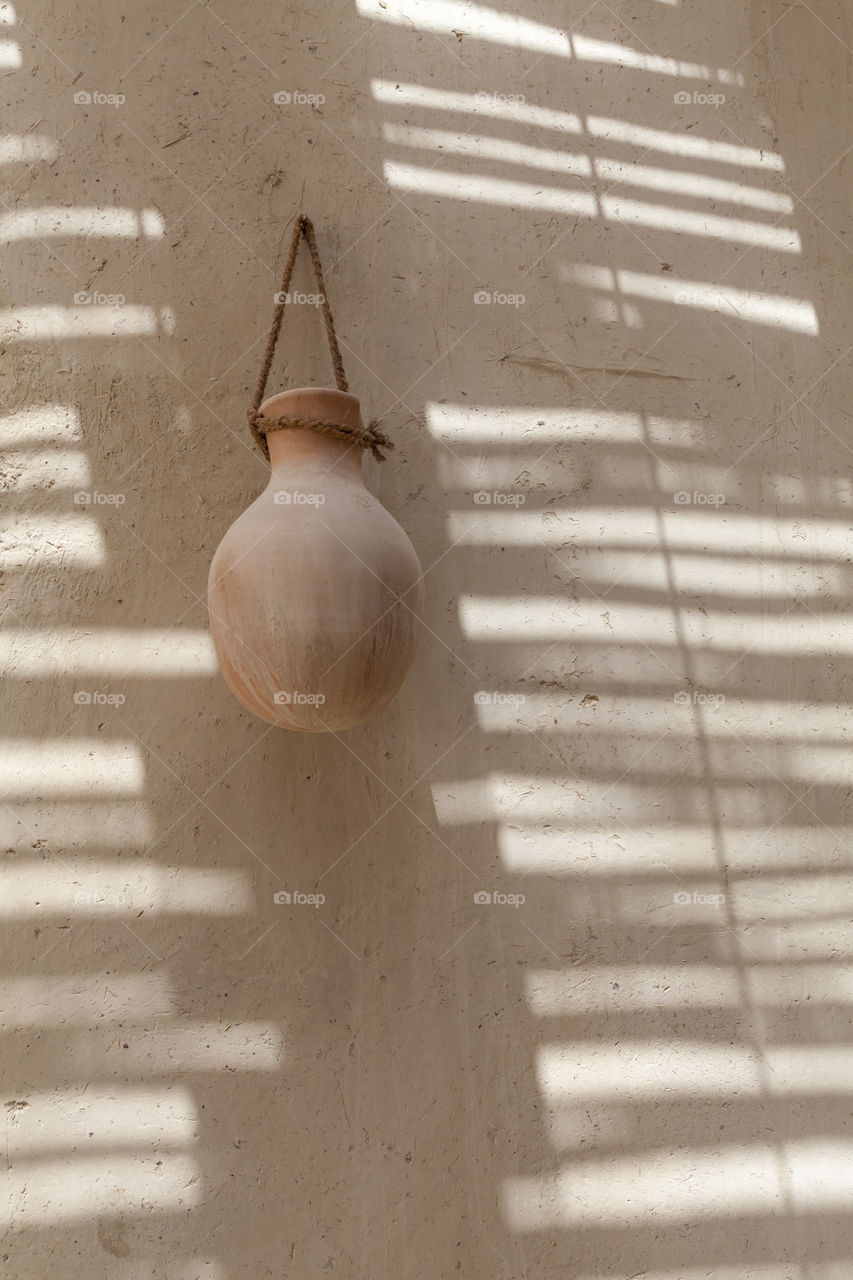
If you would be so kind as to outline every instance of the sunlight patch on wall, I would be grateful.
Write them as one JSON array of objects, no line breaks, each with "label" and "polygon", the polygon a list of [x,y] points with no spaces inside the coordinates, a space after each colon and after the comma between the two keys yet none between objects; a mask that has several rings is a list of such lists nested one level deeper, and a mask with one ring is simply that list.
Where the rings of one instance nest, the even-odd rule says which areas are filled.
[{"label": "sunlight patch on wall", "polygon": [[585,802],[577,793],[574,780],[561,780],[545,777],[532,778],[526,775],[492,772],[483,776],[431,783],[432,796],[438,821],[443,825],[469,825],[506,818],[521,822],[526,818],[557,817],[569,818],[573,812],[586,814]]},{"label": "sunlight patch on wall", "polygon": [[[7,1126],[10,1155],[26,1158],[30,1153],[68,1148],[74,1156],[79,1147],[123,1147],[164,1143],[186,1145],[198,1136],[198,1109],[189,1089],[175,1086],[101,1089],[91,1083],[84,1093],[74,1090],[27,1094],[27,1106],[14,1113],[14,1123]],[[67,1181],[74,1182],[73,1168],[67,1168]]]},{"label": "sunlight patch on wall", "polygon": [[155,208],[138,211],[125,208],[98,206],[93,207],[65,206],[50,207],[43,206],[35,209],[18,210],[0,215],[0,238],[9,242],[25,239],[41,239],[57,237],[161,238],[165,232],[165,225],[161,214]]},{"label": "sunlight patch on wall", "polygon": [[78,1025],[97,1025],[105,1021],[150,1020],[173,1016],[178,1010],[175,991],[161,973],[135,974],[109,972],[95,975],[81,974],[75,977],[54,973],[48,976],[7,978],[0,981],[0,1007],[3,1011],[1,1025],[10,1032],[26,1027],[69,1028]]},{"label": "sunlight patch on wall", "polygon": [[607,644],[641,643],[655,649],[685,645],[701,649],[793,655],[797,654],[853,653],[853,631],[837,613],[781,616],[738,616],[723,610],[700,611],[697,607],[679,607],[677,624],[671,607],[627,604],[616,601],[569,601],[559,596],[514,598],[462,596],[460,600],[460,621],[464,636],[471,641],[504,643],[534,637],[540,641],[570,639],[577,643],[594,641]]},{"label": "sunlight patch on wall", "polygon": [[847,1056],[846,1046],[809,1045],[803,1046],[768,1045],[758,1052],[746,1046],[669,1039],[657,1041],[621,1041],[618,1045],[592,1042],[564,1043],[539,1048],[536,1057],[536,1073],[540,1090],[547,1100],[580,1099],[646,1100],[682,1097],[843,1096],[853,1094],[853,1077],[845,1068]]},{"label": "sunlight patch on wall", "polygon": [[[170,1275],[170,1280],[214,1280],[230,1280],[225,1264],[217,1259],[194,1257],[184,1262],[176,1261],[173,1270]],[[759,1276],[756,1280],[762,1280]],[[776,1280],[775,1276],[772,1280]]]},{"label": "sunlight patch on wall", "polygon": [[255,904],[245,873],[214,868],[196,870],[152,864],[101,862],[89,858],[78,864],[64,854],[61,863],[20,861],[0,869],[0,916],[11,918],[37,917],[49,914],[72,915],[90,918],[146,913],[228,916],[247,913]]},{"label": "sunlight patch on wall", "polygon": [[356,0],[357,11],[364,16],[416,30],[433,32],[455,37],[455,30],[462,30],[469,37],[510,47],[565,57],[570,55],[570,45],[566,33],[552,26],[465,0],[387,0],[381,7],[372,0]]},{"label": "sunlight patch on wall", "polygon": [[447,521],[448,538],[455,546],[562,547],[572,558],[562,566],[579,589],[606,597],[637,590],[647,597],[658,592],[670,603],[673,591],[703,595],[707,604],[714,597],[747,601],[749,610],[756,609],[759,598],[790,602],[795,595],[808,608],[812,598],[826,605],[833,593],[840,603],[846,590],[845,569],[829,560],[820,563],[785,555],[784,549],[759,561],[746,554],[715,557],[692,551],[595,549],[575,542],[569,511],[547,508],[537,511],[515,512],[513,520],[481,511],[451,513]]},{"label": "sunlight patch on wall", "polygon": [[89,797],[84,810],[74,803],[58,803],[47,806],[40,803],[15,804],[14,810],[0,805],[0,839],[5,847],[16,845],[29,850],[34,839],[61,841],[66,849],[78,844],[117,846],[144,843],[153,838],[152,820],[146,802],[115,803],[103,802]]},{"label": "sunlight patch on wall", "polygon": [[680,195],[695,199],[719,200],[779,214],[793,212],[793,201],[787,194],[694,172],[662,168],[612,159],[595,157],[516,142],[511,139],[443,129],[432,129],[389,123],[383,129],[386,140],[393,145],[479,159],[486,159],[612,184],[641,187],[669,195]]},{"label": "sunlight patch on wall", "polygon": [[[720,853],[716,837],[700,810],[693,824],[656,824],[656,815],[642,815],[628,825],[621,819],[613,786],[585,787],[586,808],[576,807],[576,816],[566,814],[565,792],[562,805],[557,792],[539,814],[506,816],[495,825],[495,836],[502,864],[508,872],[573,877],[604,882],[626,874],[637,880],[677,876],[689,878],[719,875]],[[808,833],[809,845],[827,859],[836,857],[838,849],[853,847],[853,830],[849,827],[814,828],[776,823],[773,844],[761,838],[767,823],[763,803],[756,805],[752,826],[730,816],[725,831],[725,854],[729,867],[742,862],[746,867],[776,870],[782,865],[796,869],[801,865],[804,830]],[[788,942],[774,931],[762,935],[763,941],[751,930],[749,945],[755,959],[802,959],[796,948],[815,942],[811,933]],[[455,825],[464,824],[464,812],[453,810]],[[597,826],[589,814],[606,810]],[[849,948],[849,938],[838,941],[842,952]],[[742,790],[736,798],[728,787],[727,799],[746,798]],[[448,784],[448,789],[455,798],[457,786]],[[822,947],[824,952],[834,943],[828,941]]]},{"label": "sunlight patch on wall", "polygon": [[[474,543],[527,545],[529,541],[558,545],[564,543],[592,549],[628,548],[660,553],[662,540],[668,553],[687,552],[738,557],[750,556],[777,558],[791,554],[794,560],[809,564],[826,559],[835,563],[850,550],[849,522],[842,520],[816,520],[807,518],[759,516],[726,510],[725,504],[715,508],[676,504],[672,493],[654,495],[669,500],[670,510],[661,510],[650,504],[623,508],[593,506],[556,509],[551,519],[541,523],[543,513],[521,510],[471,509],[470,514],[452,513],[450,530],[468,530],[467,538]],[[494,409],[490,417],[473,418],[468,427],[491,424],[491,440],[500,440],[507,428],[525,424],[514,412],[498,418]],[[570,418],[565,423],[565,434],[543,435],[542,439],[565,438],[576,429]],[[587,438],[580,410],[578,429],[580,439]],[[442,419],[429,413],[428,426]],[[588,414],[593,424],[601,421],[600,415]],[[605,428],[603,435],[607,439],[607,415],[602,415]],[[445,421],[456,426],[452,411]]]},{"label": "sunlight patch on wall", "polygon": [[0,567],[11,570],[24,568],[33,562],[44,565],[96,567],[105,564],[106,551],[102,529],[93,521],[78,517],[65,520],[31,515],[7,516],[0,523]]},{"label": "sunlight patch on wall", "polygon": [[10,490],[41,489],[58,485],[76,489],[90,485],[91,473],[87,458],[81,451],[56,449],[22,450],[7,454],[4,460],[6,473],[5,482]]},{"label": "sunlight patch on wall", "polygon": [[550,210],[577,217],[595,218],[602,208],[593,194],[468,173],[456,173],[438,170],[427,166],[407,165],[386,161],[383,167],[386,182],[393,188],[411,193],[427,194],[466,201],[478,201],[506,207]]},{"label": "sunlight patch on wall", "polygon": [[542,970],[526,975],[525,988],[529,1007],[537,1016],[558,1018],[663,1009],[740,1009],[745,996],[755,1005],[787,1009],[801,994],[820,993],[814,1004],[853,1004],[853,971],[849,965],[818,963],[806,967],[751,964],[744,966],[684,963],[664,966],[580,965],[564,972]]},{"label": "sunlight patch on wall", "polygon": [[453,37],[460,31],[466,37],[572,60],[629,68],[655,75],[742,85],[744,81],[741,72],[678,60],[631,48],[625,44],[574,34],[568,35],[564,30],[464,0],[384,0],[380,6],[372,0],[356,0],[357,9],[362,15],[418,31],[427,31]]},{"label": "sunlight patch on wall", "polygon": [[149,676],[164,678],[211,676],[218,668],[209,631],[177,627],[169,629],[100,628],[89,630],[68,628],[10,628],[0,633],[0,664],[17,677],[52,676],[91,676],[95,678]]},{"label": "sunlight patch on wall", "polygon": [[719,200],[777,214],[793,213],[793,201],[787,194],[698,173],[667,169],[597,157],[593,162],[594,175],[601,181],[616,184],[642,187],[665,194],[680,195],[695,199]]},{"label": "sunlight patch on wall", "polygon": [[[497,438],[500,430],[498,418],[503,412],[496,409],[494,440],[495,447],[487,452],[481,449],[470,449],[458,443],[454,449],[437,450],[432,461],[441,487],[461,500],[466,496],[473,500],[473,494],[479,492],[510,492],[518,485],[527,486],[538,495],[553,489],[564,491],[576,478],[578,485],[585,479],[580,459],[566,456],[567,451],[542,451],[543,456],[530,460],[528,464],[511,449],[507,449]],[[633,479],[638,479],[637,459],[631,458],[630,468]],[[626,450],[626,463],[635,450]]]},{"label": "sunlight patch on wall", "polygon": [[61,443],[82,438],[80,415],[76,408],[60,404],[29,405],[5,417],[0,417],[0,446],[5,448],[38,443],[56,442]]},{"label": "sunlight patch on wall", "polygon": [[443,110],[457,114],[474,115],[479,117],[518,121],[530,126],[553,129],[577,135],[584,133],[584,127],[579,116],[575,114],[482,92],[470,93],[439,89],[421,85],[376,79],[370,82],[373,98],[380,103],[433,110]]},{"label": "sunlight patch on wall", "polygon": [[742,73],[724,68],[715,69],[705,65],[680,61],[631,48],[625,44],[572,34],[570,38],[573,56],[579,61],[592,62],[643,71],[656,75],[717,82],[730,85],[744,85]]},{"label": "sunlight patch on wall", "polygon": [[427,150],[440,151],[446,154],[472,157],[478,159],[491,159],[511,164],[519,164],[552,172],[591,179],[594,175],[593,163],[590,157],[513,142],[509,139],[440,129],[428,129],[390,124],[386,124],[383,131],[387,141],[394,145]]},{"label": "sunlight patch on wall", "polygon": [[[799,921],[809,917],[827,920],[840,917],[848,920],[853,912],[853,879],[846,869],[839,874],[821,874],[818,870],[798,875],[788,871],[783,877],[770,874],[741,876],[734,873],[729,888],[737,919],[744,925],[774,923],[785,920]],[[833,774],[825,765],[830,756],[838,757],[838,750],[827,748],[819,752],[814,765],[810,759],[801,762],[799,771],[791,764],[788,769],[789,776],[799,772],[802,776],[817,775],[818,779],[843,784],[842,769],[836,768]]]},{"label": "sunlight patch on wall", "polygon": [[59,146],[55,139],[46,135],[32,134],[8,135],[0,138],[0,164],[33,163],[39,160],[54,160],[59,154]]},{"label": "sunlight patch on wall", "polygon": [[428,430],[435,439],[461,445],[508,443],[535,447],[556,442],[595,441],[607,443],[641,443],[646,440],[662,448],[672,444],[698,453],[700,445],[695,439],[696,424],[690,420],[669,419],[656,416],[646,417],[638,413],[572,407],[555,410],[554,406],[535,407],[518,405],[492,406],[428,402],[425,409]]},{"label": "sunlight patch on wall", "polygon": [[737,289],[706,282],[675,279],[664,280],[660,277],[601,266],[580,265],[573,267],[560,266],[559,278],[568,283],[579,284],[602,291],[646,298],[658,302],[717,313],[736,321],[740,320],[807,334],[819,334],[819,322],[812,303],[784,296]]},{"label": "sunlight patch on wall", "polygon": [[[746,1276],[736,1277],[733,1273],[731,1265],[716,1266],[711,1263],[694,1268],[679,1267],[677,1271],[665,1270],[653,1265],[634,1280],[746,1280]],[[823,1263],[814,1262],[810,1256],[808,1264],[808,1280],[847,1280],[847,1262],[828,1261]],[[778,1265],[756,1265],[751,1257],[748,1264],[748,1280],[783,1280]],[[590,1272],[578,1270],[573,1276],[573,1280],[625,1280],[624,1270],[617,1273]],[[671,0],[660,0],[667,4]]]},{"label": "sunlight patch on wall", "polygon": [[124,1023],[122,1031],[128,1042],[128,1049],[122,1049],[118,1063],[111,1055],[116,1045],[116,1032],[112,1028],[99,1033],[92,1030],[69,1036],[62,1060],[67,1069],[86,1079],[128,1072],[134,1075],[161,1073],[167,1076],[217,1071],[240,1072],[270,1072],[280,1068],[283,1051],[283,1039],[279,1030],[271,1024],[234,1022],[233,1024],[185,1021],[179,1026],[161,1023],[156,1030]]},{"label": "sunlight patch on wall", "polygon": [[393,189],[454,199],[468,203],[475,201],[498,206],[557,212],[573,217],[601,218],[612,223],[647,227],[683,235],[760,247],[786,253],[799,253],[802,247],[799,234],[793,229],[658,204],[653,204],[606,194],[601,196],[531,183],[386,161],[383,166],[385,179]]},{"label": "sunlight patch on wall", "polygon": [[[814,562],[787,555],[781,548],[776,555],[765,555],[760,561],[744,555],[716,556],[661,548],[660,552],[613,551],[578,547],[571,538],[571,573],[594,592],[611,594],[618,587],[641,590],[645,593],[657,591],[701,594],[707,599],[715,595],[751,602],[748,607],[755,608],[759,599],[791,601],[794,594],[807,605],[810,593],[826,602],[832,593],[841,598],[846,590],[845,570],[839,565],[820,563],[819,572]],[[495,536],[497,527],[481,528],[478,516],[467,527],[472,533],[461,537],[460,543],[518,545],[528,537],[534,540],[535,522],[524,528],[521,539],[516,528],[509,529],[507,537]],[[452,518],[450,529],[466,529],[465,516]],[[539,542],[550,542],[547,528],[543,528]]]},{"label": "sunlight patch on wall", "polygon": [[692,711],[706,711],[702,718],[702,737],[723,741],[734,739],[746,743],[755,737],[770,751],[783,745],[786,751],[799,746],[832,747],[849,745],[853,739],[853,729],[833,705],[811,706],[776,700],[759,701],[740,696],[727,700],[724,696],[700,694],[697,700],[674,679],[675,691],[642,697],[625,694],[596,696],[594,707],[584,704],[582,691],[573,694],[509,689],[489,695],[487,700],[473,699],[478,722],[485,732],[572,735],[582,726],[583,736],[591,743],[598,737],[622,736],[634,743],[666,734],[676,737],[692,737],[696,730]]},{"label": "sunlight patch on wall", "polygon": [[573,1227],[617,1227],[722,1220],[759,1214],[783,1220],[793,1213],[816,1213],[847,1209],[853,1192],[853,1143],[825,1139],[786,1141],[779,1152],[774,1144],[677,1151],[668,1150],[583,1162],[552,1175],[509,1179],[504,1187],[504,1205],[510,1228],[521,1232]]},{"label": "sunlight patch on wall", "polygon": [[569,876],[590,879],[603,879],[628,874],[638,877],[659,877],[665,874],[713,874],[720,864],[712,836],[702,823],[658,828],[644,824],[640,835],[622,830],[619,821],[602,822],[601,829],[589,828],[589,812],[579,810],[577,825],[555,825],[553,819],[539,814],[545,825],[508,818],[497,825],[495,834],[502,865],[510,872]]},{"label": "sunlight patch on wall", "polygon": [[[646,874],[653,863],[698,873],[701,852],[710,848],[704,828],[702,805],[706,803],[707,785],[700,776],[678,778],[678,795],[684,808],[697,813],[696,825],[662,830],[656,824],[658,809],[655,800],[659,787],[654,791],[645,777],[625,769],[621,779],[595,781],[569,776],[492,773],[479,777],[442,780],[430,786],[439,824],[462,829],[484,824],[494,826],[499,848],[507,866],[523,871],[606,874],[630,869],[637,874]],[[719,783],[718,790],[725,800],[731,821],[762,820],[764,794],[740,772],[733,780]],[[507,855],[504,834],[519,842],[513,862]],[[674,844],[683,831],[689,853]],[[649,762],[645,768],[655,782],[661,781]],[[626,819],[637,830],[627,832],[622,829]],[[649,848],[653,831],[659,839],[655,848]],[[709,864],[712,871],[719,866],[719,856]],[[665,778],[671,784],[671,772]]]},{"label": "sunlight patch on wall", "polygon": [[0,312],[0,341],[51,341],[66,338],[125,337],[174,333],[175,323],[173,312],[167,307],[156,309],[147,306],[127,305],[117,306],[94,304],[83,304],[73,307],[54,306],[34,307],[20,307]]},{"label": "sunlight patch on wall", "polygon": [[[8,738],[0,741],[0,797],[11,798],[33,792],[38,796],[70,795],[81,796],[140,795],[145,785],[145,768],[140,748],[131,742],[107,743],[100,739],[49,740],[42,742]],[[44,874],[47,879],[49,872],[45,867]]]},{"label": "sunlight patch on wall", "polygon": [[22,1225],[30,1224],[41,1229],[51,1223],[85,1221],[90,1225],[93,1218],[156,1213],[185,1216],[187,1209],[202,1203],[201,1171],[194,1157],[176,1150],[158,1149],[149,1154],[146,1146],[146,1154],[126,1155],[106,1153],[99,1157],[73,1155],[73,1167],[69,1166],[69,1158],[42,1161],[28,1160],[18,1162],[16,1169],[0,1178],[0,1208],[5,1216]]},{"label": "sunlight patch on wall", "polygon": [[[760,933],[769,933],[775,925],[785,923],[795,930],[805,923],[807,928],[849,920],[853,905],[849,873],[816,880],[790,873],[786,882],[770,873],[738,875],[729,869],[723,894],[720,874],[694,867],[676,888],[661,879],[662,868],[658,866],[656,870],[657,885],[647,881],[640,886],[611,885],[610,908],[620,927],[663,930],[672,927],[720,926],[725,922],[724,907],[737,920],[741,938],[748,941],[754,928]],[[726,788],[721,782],[718,787],[721,798],[726,799]],[[662,785],[669,781],[669,774],[661,777]],[[787,776],[792,777],[795,770],[787,769]],[[721,776],[714,770],[715,781]]]},{"label": "sunlight patch on wall", "polygon": [[695,158],[739,167],[749,167],[785,172],[783,157],[773,151],[747,147],[726,141],[670,130],[660,130],[613,118],[591,116],[586,118],[586,128],[592,137],[623,143],[628,147],[660,151],[666,154]]},{"label": "sunlight patch on wall", "polygon": [[[831,960],[850,953],[850,910],[843,910],[842,917],[830,920],[821,918],[810,921],[785,922],[775,925],[761,923],[744,925],[743,939],[751,960],[801,963],[806,955],[810,964],[824,957]],[[842,1079],[845,1068],[839,1061],[835,1069],[837,1078]],[[808,831],[808,841],[811,846],[816,823]],[[827,1081],[824,1091],[832,1093],[831,1085]]]},{"label": "sunlight patch on wall", "polygon": [[667,156],[678,156],[738,167],[784,172],[785,166],[782,156],[774,152],[685,132],[657,129],[614,118],[594,116],[585,117],[528,102],[509,100],[487,93],[466,93],[410,83],[373,79],[370,89],[376,101],[384,104],[515,121],[523,125],[605,140],[636,150],[660,152]]}]

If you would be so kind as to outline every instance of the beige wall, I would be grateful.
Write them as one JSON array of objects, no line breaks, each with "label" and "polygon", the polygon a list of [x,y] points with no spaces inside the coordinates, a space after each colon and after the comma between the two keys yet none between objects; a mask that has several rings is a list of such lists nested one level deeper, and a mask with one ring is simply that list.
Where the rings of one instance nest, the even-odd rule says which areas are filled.
[{"label": "beige wall", "polygon": [[[851,28],[843,5],[536,4],[339,0],[330,5],[20,3],[6,28],[3,238],[3,635],[9,701],[0,756],[7,1079],[9,1275],[41,1280],[62,1269],[86,1280],[227,1280],[321,1276],[482,1280],[845,1280],[853,1148],[849,1140],[849,656],[849,145]],[[293,216],[303,207],[315,218],[351,382],[367,414],[383,416],[399,447],[367,480],[411,535],[427,572],[427,612],[415,670],[387,715],[339,738],[288,736],[244,714],[212,666],[204,600],[208,564],[223,532],[266,482],[244,424]],[[293,307],[270,389],[329,377],[317,316]],[[325,895],[322,907],[274,904],[281,889]],[[122,308],[74,300],[78,293],[125,296]],[[274,93],[300,91],[326,101],[275,104]],[[524,895],[523,905],[475,902],[476,894]],[[77,491],[121,497],[79,509]],[[81,91],[126,100],[74,104]]]}]

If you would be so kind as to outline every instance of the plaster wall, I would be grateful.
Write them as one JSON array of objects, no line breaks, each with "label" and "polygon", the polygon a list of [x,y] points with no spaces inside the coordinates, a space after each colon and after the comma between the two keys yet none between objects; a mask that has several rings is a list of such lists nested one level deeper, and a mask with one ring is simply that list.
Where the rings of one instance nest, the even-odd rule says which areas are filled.
[{"label": "plaster wall", "polygon": [[[847,1280],[853,1146],[850,1137],[850,386],[849,365],[850,17],[843,3],[468,3],[446,0],[332,0],[328,5],[51,3],[0,3],[4,97],[2,235],[2,650],[6,699],[1,756],[6,1275],[41,1280],[62,1269],[87,1280],[230,1280],[337,1275],[375,1280]],[[252,719],[231,697],[213,665],[204,600],[208,564],[223,533],[266,482],[244,423],[294,215],[313,215],[353,391],[398,442],[386,465],[365,462],[367,481],[409,533],[426,569],[427,608],[415,670],[382,718],[339,737],[290,736]],[[329,380],[317,309],[292,305],[270,389]],[[274,901],[280,891],[324,896],[321,906]],[[303,259],[297,289],[314,291]]]}]

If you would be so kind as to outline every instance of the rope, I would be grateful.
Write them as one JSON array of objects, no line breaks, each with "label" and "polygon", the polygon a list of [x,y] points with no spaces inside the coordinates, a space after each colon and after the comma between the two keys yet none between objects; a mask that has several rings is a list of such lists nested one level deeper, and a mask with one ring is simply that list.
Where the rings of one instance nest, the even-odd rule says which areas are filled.
[{"label": "rope", "polygon": [[378,461],[384,461],[386,456],[381,450],[395,448],[394,444],[379,427],[379,419],[373,419],[366,428],[353,427],[340,423],[286,416],[274,419],[268,419],[255,413],[254,420],[258,425],[258,430],[263,433],[285,428],[297,428],[310,429],[322,434],[336,435],[366,450],[369,449]]},{"label": "rope", "polygon": [[280,300],[276,306],[251,407],[246,413],[251,432],[262,453],[269,459],[266,433],[271,430],[298,427],[316,430],[324,434],[338,435],[363,449],[369,449],[378,460],[384,460],[383,449],[394,448],[393,442],[379,429],[379,420],[375,419],[364,429],[329,422],[285,416],[267,420],[259,411],[264,395],[281,328],[284,311],[300,242],[303,236],[308,244],[318,289],[322,302],[323,316],[338,390],[345,392],[349,390],[331,311],[328,301],[322,267],[313,226],[309,217],[303,213],[297,217],[281,281]]}]

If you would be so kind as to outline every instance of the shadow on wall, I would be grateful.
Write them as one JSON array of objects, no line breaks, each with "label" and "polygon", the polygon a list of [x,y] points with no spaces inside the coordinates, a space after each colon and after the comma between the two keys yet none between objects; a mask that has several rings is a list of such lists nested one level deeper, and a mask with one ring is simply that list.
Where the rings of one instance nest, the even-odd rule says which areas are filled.
[{"label": "shadow on wall", "polygon": [[[326,16],[261,14],[199,0],[182,14],[117,15],[96,54],[84,49],[80,18],[0,6],[19,131],[0,138],[8,182],[0,216],[9,290],[0,321],[10,370],[3,414],[5,667],[16,710],[0,759],[3,790],[9,1250],[20,1277],[47,1276],[58,1252],[90,1277],[179,1280],[322,1274],[608,1280],[842,1280],[853,1157],[842,1127],[849,1110],[849,771],[844,763],[851,486],[843,417],[849,343],[834,284],[845,267],[841,121],[850,50],[841,8],[699,15],[684,4],[539,6],[535,12],[441,0],[347,0]],[[215,670],[203,603],[207,566],[221,534],[266,476],[242,426],[301,178],[309,211],[324,210],[329,278],[350,377],[365,406],[395,425],[400,457],[370,474],[422,553],[429,601],[417,671],[388,715],[359,731],[306,743],[258,724],[231,701]],[[298,332],[282,384],[308,361]],[[35,89],[23,75],[42,61],[49,72]]]}]

